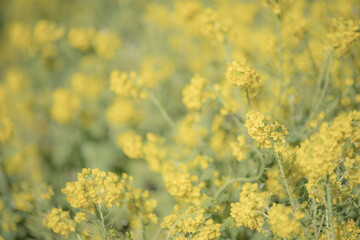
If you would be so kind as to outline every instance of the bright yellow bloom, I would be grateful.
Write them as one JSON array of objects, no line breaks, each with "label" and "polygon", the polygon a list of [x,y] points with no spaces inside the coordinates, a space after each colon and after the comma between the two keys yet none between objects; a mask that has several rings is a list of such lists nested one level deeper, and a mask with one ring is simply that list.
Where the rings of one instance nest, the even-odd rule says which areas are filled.
[{"label": "bright yellow bloom", "polygon": [[117,137],[117,144],[122,148],[124,152],[129,158],[133,159],[137,159],[145,157],[144,156],[143,149],[142,136],[138,135],[132,131],[128,131],[121,134]]},{"label": "bright yellow bloom", "polygon": [[119,201],[125,198],[125,194],[124,189],[132,182],[132,178],[130,178],[124,174],[121,178],[114,173],[109,172],[108,175],[104,172],[97,169],[83,169],[81,173],[78,173],[77,181],[73,182],[68,182],[65,188],[62,189],[62,191],[66,196],[67,201],[69,202],[72,207],[94,212],[95,210],[94,206],[99,204],[104,207],[110,207],[115,204],[120,204]]},{"label": "bright yellow bloom", "polygon": [[237,160],[238,161],[242,161],[246,159],[246,153],[249,152],[249,147],[246,146],[246,139],[245,135],[239,135],[236,142],[232,142],[230,145],[230,148],[231,146],[233,156],[235,156]]},{"label": "bright yellow bloom", "polygon": [[117,55],[117,51],[118,51],[122,44],[121,40],[117,35],[115,32],[110,31],[108,32],[102,31],[96,33],[94,46],[95,50],[95,51],[99,57],[106,59],[112,59]]},{"label": "bright yellow bloom", "polygon": [[68,211],[63,211],[62,209],[58,208],[53,208],[50,213],[46,215],[44,221],[43,219],[43,224],[49,229],[53,230],[56,233],[58,233],[66,237],[68,237],[70,233],[75,231],[75,222],[70,218],[69,213]]},{"label": "bright yellow bloom", "polygon": [[91,28],[87,29],[83,28],[71,28],[68,34],[68,36],[69,44],[73,47],[80,50],[84,51],[88,51],[91,47],[93,39],[95,36],[95,29]]},{"label": "bright yellow bloom", "polygon": [[303,212],[297,212],[293,213],[293,211],[291,207],[282,205],[280,204],[274,204],[270,210],[268,214],[269,214],[269,222],[272,230],[274,234],[275,234],[282,238],[287,238],[291,239],[292,236],[298,236],[302,234],[301,223],[298,221],[306,216]]},{"label": "bright yellow bloom", "polygon": [[137,80],[137,76],[135,72],[130,72],[129,74],[125,72],[120,72],[115,70],[111,72],[110,79],[110,89],[115,93],[120,96],[129,97],[133,97],[137,99],[146,98],[146,95],[144,91],[142,91],[136,81]]},{"label": "bright yellow bloom", "polygon": [[47,21],[48,20],[40,20],[35,24],[34,29],[34,40],[40,44],[44,44],[51,43],[61,38],[64,34],[64,27],[58,26],[56,23]]},{"label": "bright yellow bloom", "polygon": [[195,75],[191,80],[190,84],[185,86],[182,92],[183,98],[183,102],[188,109],[192,111],[196,111],[200,109],[202,104],[209,98],[215,99],[215,94],[204,90],[208,84],[208,81],[198,75]]},{"label": "bright yellow bloom", "polygon": [[56,122],[60,123],[65,124],[69,123],[74,119],[76,112],[80,106],[81,103],[78,97],[70,91],[66,89],[62,88],[57,88],[53,94],[53,104],[51,109],[51,113],[52,117]]},{"label": "bright yellow bloom", "polygon": [[263,198],[259,195],[259,191],[257,183],[253,184],[249,183],[245,183],[242,188],[242,190],[240,194],[240,198],[239,202],[235,203],[231,203],[231,210],[230,215],[235,221],[237,226],[244,226],[249,228],[252,230],[256,230],[262,233],[262,226],[264,222],[264,216],[260,213],[264,211],[265,206],[265,202]]},{"label": "bright yellow bloom", "polygon": [[0,143],[4,144],[5,143],[9,141],[13,135],[13,126],[12,122],[8,117],[2,116],[0,118]]},{"label": "bright yellow bloom", "polygon": [[250,136],[259,144],[261,148],[269,148],[274,145],[275,149],[273,150],[277,151],[277,147],[283,145],[286,141],[285,137],[288,133],[287,129],[276,121],[274,123],[270,123],[271,118],[268,116],[264,116],[262,113],[251,110],[246,115],[246,121],[245,126]]},{"label": "bright yellow bloom", "polygon": [[250,91],[259,87],[260,81],[261,81],[261,77],[259,73],[258,73],[252,68],[244,62],[243,63],[239,63],[235,61],[231,62],[233,63],[228,64],[226,72],[226,79],[234,85]]}]

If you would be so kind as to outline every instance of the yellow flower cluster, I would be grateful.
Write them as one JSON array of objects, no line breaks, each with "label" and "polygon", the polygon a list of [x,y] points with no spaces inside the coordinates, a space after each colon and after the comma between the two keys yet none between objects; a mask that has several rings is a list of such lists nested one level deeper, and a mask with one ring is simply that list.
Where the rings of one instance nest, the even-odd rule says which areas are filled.
[{"label": "yellow flower cluster", "polygon": [[74,118],[77,110],[79,109],[81,103],[79,98],[73,93],[67,89],[61,88],[57,88],[53,94],[53,104],[51,110],[51,115],[54,120],[59,123],[64,124],[70,123]]},{"label": "yellow flower cluster", "polygon": [[73,89],[78,93],[83,96],[89,99],[94,100],[95,100],[104,87],[103,81],[98,77],[94,75],[91,74],[75,73],[72,77],[71,81]]},{"label": "yellow flower cluster", "polygon": [[192,239],[201,240],[213,240],[217,239],[220,235],[220,224],[214,223],[212,219],[207,220],[204,216],[204,209],[199,209],[193,206],[187,207],[184,212],[180,212],[180,207],[177,205],[175,205],[170,215],[164,217],[163,221],[160,228],[167,229],[171,232],[170,236],[176,236],[175,240],[176,239],[185,239],[188,235],[192,236]]},{"label": "yellow flower cluster", "polygon": [[252,184],[250,183],[246,183],[242,186],[242,190],[240,194],[240,198],[239,202],[231,203],[231,210],[230,215],[235,221],[237,226],[244,226],[249,228],[252,230],[256,230],[263,233],[262,227],[264,223],[264,217],[262,213],[265,207],[265,201],[259,192],[258,185],[257,183]]},{"label": "yellow flower cluster", "polygon": [[197,30],[200,36],[202,36],[208,39],[213,43],[222,42],[224,41],[224,38],[225,26],[219,22],[216,12],[213,9],[209,8],[205,8],[197,17],[195,24]]},{"label": "yellow flower cluster", "polygon": [[58,208],[53,208],[50,213],[48,213],[43,221],[43,223],[47,228],[52,230],[56,233],[60,234],[66,237],[68,237],[70,233],[70,232],[74,232],[75,230],[76,223],[70,218],[69,211],[63,211],[62,209]]},{"label": "yellow flower cluster", "polygon": [[106,114],[108,121],[112,124],[116,125],[120,124],[133,123],[137,123],[139,120],[140,116],[136,110],[134,105],[130,99],[123,97],[118,97],[114,100],[113,104],[108,107]]},{"label": "yellow flower cluster", "polygon": [[206,155],[204,155],[198,154],[194,159],[188,162],[187,161],[187,166],[191,169],[195,169],[199,167],[201,168],[199,169],[205,169],[209,168],[211,162],[212,163],[214,161],[210,156]]},{"label": "yellow flower cluster", "polygon": [[231,83],[227,81],[226,81],[222,84],[216,84],[215,83],[214,88],[219,94],[221,96],[223,107],[220,111],[220,114],[224,116],[228,115],[229,113],[232,114],[236,114],[239,109],[240,106],[237,97],[236,99],[236,94],[233,88]]},{"label": "yellow flower cluster", "polygon": [[193,182],[197,181],[197,176],[191,176],[186,165],[180,164],[177,168],[171,163],[166,163],[166,165],[162,168],[162,172],[161,172],[163,180],[168,192],[177,199],[186,202],[190,202],[194,204],[200,203],[201,192],[201,188],[198,186],[194,186]]},{"label": "yellow flower cluster", "polygon": [[183,102],[187,108],[191,111],[195,111],[199,110],[204,102],[209,98],[215,99],[215,95],[211,92],[203,90],[208,86],[208,81],[200,76],[199,75],[195,75],[191,80],[190,84],[184,87],[182,91],[183,98]]},{"label": "yellow flower cluster", "polygon": [[89,211],[93,213],[95,210],[94,206],[99,204],[105,207],[112,207],[115,203],[118,205],[121,203],[119,201],[125,198],[125,194],[124,189],[129,188],[128,186],[132,181],[132,177],[130,177],[125,174],[121,178],[114,173],[110,172],[107,175],[106,172],[100,171],[97,169],[86,169],[84,168],[80,174],[78,172],[77,181],[73,182],[68,182],[65,188],[62,189],[62,191],[66,196],[67,201],[69,202],[72,207],[81,209]]},{"label": "yellow flower cluster", "polygon": [[79,27],[74,27],[69,30],[68,35],[69,44],[74,48],[83,51],[88,51],[91,47],[92,43],[92,39],[95,37],[96,33],[94,28],[89,28],[87,29]]},{"label": "yellow flower cluster", "polygon": [[332,22],[332,32],[326,35],[327,39],[328,45],[332,46],[336,51],[339,56],[344,55],[348,53],[351,47],[360,37],[360,25],[359,27],[360,21],[346,20],[342,18],[337,18],[339,19],[333,19]]},{"label": "yellow flower cluster", "polygon": [[236,157],[237,161],[242,161],[246,159],[246,155],[248,151],[249,153],[249,147],[246,146],[246,139],[245,135],[239,135],[236,142],[232,142],[230,145],[230,146],[232,150],[232,155]]},{"label": "yellow flower cluster", "polygon": [[45,200],[50,199],[54,194],[54,192],[52,186],[48,185],[45,183],[39,183],[34,186],[32,186],[27,182],[22,182],[19,184],[15,183],[12,185],[12,189],[13,193],[12,195],[14,202],[15,208],[21,211],[25,211],[29,212],[33,210],[36,205],[35,206],[37,200],[38,202],[40,199]]},{"label": "yellow flower cluster", "polygon": [[200,2],[196,1],[177,1],[175,5],[175,10],[174,15],[180,24],[189,34],[206,39],[206,40],[211,42],[211,44],[222,43],[225,38],[226,26],[218,17],[216,11],[208,7],[204,9]]},{"label": "yellow flower cluster", "polygon": [[156,172],[160,172],[161,167],[164,162],[165,162],[167,155],[166,151],[166,147],[162,146],[165,141],[166,140],[152,133],[149,133],[146,135],[147,141],[144,145],[143,148],[144,157],[148,164],[150,170]]},{"label": "yellow flower cluster", "polygon": [[204,138],[207,132],[206,128],[199,126],[200,115],[196,112],[197,113],[191,113],[187,114],[183,120],[179,123],[178,132],[179,130],[179,142],[183,142],[184,143],[189,147],[195,147],[198,143],[200,140]]},{"label": "yellow flower cluster", "polygon": [[[340,115],[335,118],[331,126],[326,122],[321,124],[319,132],[312,135],[302,143],[300,145],[296,152],[296,159],[295,161],[308,179],[316,181],[328,175],[332,174],[337,165],[338,162],[343,153],[343,148],[346,139],[353,135],[352,132],[357,131],[358,127],[352,127],[353,120],[357,120],[355,111],[347,116],[345,115]],[[355,142],[357,137],[354,137],[352,141]]]},{"label": "yellow flower cluster", "polygon": [[245,126],[247,130],[249,135],[259,144],[261,148],[270,148],[273,144],[276,152],[286,141],[285,137],[288,133],[287,129],[276,121],[274,123],[270,123],[271,118],[268,116],[264,116],[262,113],[251,110],[246,115],[246,121]]},{"label": "yellow flower cluster", "polygon": [[298,221],[306,216],[303,212],[297,212],[293,213],[293,211],[291,207],[278,204],[274,204],[270,210],[268,214],[269,214],[269,223],[271,227],[272,232],[281,238],[285,238],[290,239],[295,236],[300,236],[302,232],[301,225],[302,224]]},{"label": "yellow flower cluster", "polygon": [[65,29],[62,27],[57,25],[56,23],[47,21],[48,20],[40,20],[35,24],[34,29],[34,40],[39,43],[42,44],[46,44],[54,42],[59,39],[64,35]]},{"label": "yellow flower cluster", "polygon": [[10,42],[15,46],[20,49],[28,49],[30,46],[32,37],[31,34],[31,26],[27,24],[20,22],[12,22],[8,28],[8,35],[10,39]]},{"label": "yellow flower cluster", "polygon": [[279,176],[279,169],[275,169],[277,168],[269,170],[265,173],[267,174],[267,179],[265,183],[265,188],[268,193],[269,191],[269,197],[273,195],[275,195],[279,197],[280,198],[284,198],[286,195],[287,194],[283,187],[281,183],[281,179]]},{"label": "yellow flower cluster", "polygon": [[174,70],[174,66],[172,61],[170,58],[158,57],[146,57],[141,61],[140,84],[140,85],[145,87],[152,88],[156,87],[157,86],[159,82],[163,81],[168,78],[173,74]]},{"label": "yellow flower cluster", "polygon": [[154,223],[155,225],[158,221],[158,219],[154,211],[155,207],[157,206],[157,201],[154,199],[150,198],[150,194],[148,190],[137,189],[135,190],[130,187],[129,188],[129,185],[124,188],[127,192],[128,207],[131,212],[133,216],[138,216],[144,225],[145,224]]},{"label": "yellow flower cluster", "polygon": [[97,32],[94,41],[94,48],[97,55],[102,58],[107,59],[112,59],[116,56],[117,52],[121,46],[122,44],[121,40],[114,31],[101,31]]},{"label": "yellow flower cluster", "polygon": [[228,64],[225,76],[226,76],[227,81],[231,82],[234,86],[240,87],[246,90],[251,94],[255,92],[261,85],[261,77],[259,73],[251,67],[245,62],[237,63],[239,62],[233,61],[232,63]]},{"label": "yellow flower cluster", "polygon": [[346,172],[345,177],[349,182],[349,184],[350,188],[354,188],[357,184],[360,184],[360,156],[358,155],[357,155],[353,158],[351,158],[347,157],[344,162],[345,167],[347,171]]},{"label": "yellow flower cluster", "polygon": [[120,96],[129,97],[133,97],[136,99],[141,99],[146,98],[146,93],[142,90],[141,90],[139,86],[136,82],[137,76],[135,72],[130,72],[129,74],[125,72],[120,72],[116,70],[115,70],[111,72],[110,77],[110,89],[115,93]]},{"label": "yellow flower cluster", "polygon": [[0,143],[3,144],[9,141],[13,135],[13,125],[11,121],[8,117],[4,116],[1,116],[0,119]]},{"label": "yellow flower cluster", "polygon": [[137,159],[142,158],[144,157],[143,148],[142,137],[134,132],[132,131],[128,131],[121,134],[117,137],[117,143],[123,150],[126,155],[131,159]]}]

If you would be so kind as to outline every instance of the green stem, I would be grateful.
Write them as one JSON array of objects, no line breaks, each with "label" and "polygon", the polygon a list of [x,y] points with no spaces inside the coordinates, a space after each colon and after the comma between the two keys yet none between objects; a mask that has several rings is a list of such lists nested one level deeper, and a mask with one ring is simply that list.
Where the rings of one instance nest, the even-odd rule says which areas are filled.
[{"label": "green stem", "polygon": [[220,187],[220,189],[215,193],[214,198],[217,199],[221,192],[223,192],[227,187],[236,182],[250,182],[259,180],[263,174],[265,169],[265,164],[264,159],[258,150],[256,148],[256,151],[259,157],[260,162],[259,171],[257,175],[253,177],[245,178],[236,178],[229,181]]},{"label": "green stem", "polygon": [[155,106],[159,111],[162,116],[170,126],[171,127],[175,130],[177,129],[176,126],[175,122],[173,120],[169,115],[158,99],[150,92],[151,91],[146,90],[145,91],[149,97],[150,100]]},{"label": "green stem", "polygon": [[246,95],[248,105],[248,109],[250,112],[251,108],[251,103],[249,94],[248,89],[245,89]]},{"label": "green stem", "polygon": [[108,240],[109,238],[109,237],[106,227],[104,218],[103,213],[101,207],[100,203],[99,205],[98,203],[96,206],[95,204],[95,209],[97,213],[98,214],[96,214],[99,219],[100,224],[102,232],[102,236],[104,240]]},{"label": "green stem", "polygon": [[318,238],[317,222],[317,210],[316,201],[313,197],[312,201],[313,215],[314,223],[313,221],[314,226],[314,230],[315,238],[317,240]]},{"label": "green stem", "polygon": [[330,225],[332,237],[332,240],[336,240],[335,227],[334,228],[333,215],[332,199],[331,192],[331,184],[328,177],[326,184],[326,205],[328,212],[327,210],[328,216],[328,220]]},{"label": "green stem", "polygon": [[281,99],[284,87],[283,72],[283,60],[282,47],[281,28],[281,19],[280,14],[277,14],[276,17],[277,32],[278,44],[278,50],[279,64],[279,68],[278,75],[280,86],[279,99],[278,99],[280,110],[281,108]]},{"label": "green stem", "polygon": [[325,79],[324,87],[321,92],[320,95],[319,99],[316,104],[315,108],[313,112],[313,116],[310,116],[309,118],[310,122],[314,116],[317,112],[322,102],[323,101],[327,91],[327,89],[329,85],[330,81],[331,69],[334,57],[334,54],[331,54],[330,60],[327,69],[327,71]]},{"label": "green stem", "polygon": [[276,159],[278,163],[280,170],[281,176],[284,183],[285,189],[289,197],[290,204],[294,212],[296,211],[296,207],[294,199],[293,200],[292,195],[289,186],[288,181],[287,181],[283,166],[281,160],[281,158],[277,152],[276,154]]}]

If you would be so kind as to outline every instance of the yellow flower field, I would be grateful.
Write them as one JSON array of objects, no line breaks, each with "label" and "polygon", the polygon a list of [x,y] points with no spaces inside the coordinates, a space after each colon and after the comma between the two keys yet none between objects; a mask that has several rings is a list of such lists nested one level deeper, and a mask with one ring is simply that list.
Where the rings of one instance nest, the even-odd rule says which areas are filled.
[{"label": "yellow flower field", "polygon": [[142,240],[241,240],[250,239],[359,240],[360,234],[360,0],[111,0],[4,0],[0,5],[0,240],[35,239],[113,240],[117,239]]}]

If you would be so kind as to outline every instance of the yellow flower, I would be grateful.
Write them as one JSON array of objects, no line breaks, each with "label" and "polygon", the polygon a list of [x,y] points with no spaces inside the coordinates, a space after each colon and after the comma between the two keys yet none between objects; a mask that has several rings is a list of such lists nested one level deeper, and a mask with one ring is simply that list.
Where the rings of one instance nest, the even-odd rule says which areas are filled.
[{"label": "yellow flower", "polygon": [[48,20],[40,20],[35,24],[34,29],[34,40],[40,44],[44,44],[51,43],[59,39],[63,36],[64,32],[64,28],[57,25],[56,23],[47,21]]},{"label": "yellow flower", "polygon": [[240,87],[251,92],[252,92],[260,86],[261,77],[259,73],[258,73],[252,68],[244,62],[240,63],[233,61],[232,63],[228,64],[226,72],[226,79],[230,82],[235,86]]},{"label": "yellow flower", "polygon": [[215,94],[204,90],[207,85],[208,85],[208,81],[198,75],[196,75],[191,79],[191,83],[189,85],[185,86],[182,92],[183,98],[183,102],[188,109],[192,111],[196,111],[199,110],[203,102],[204,102],[209,98],[215,99]]},{"label": "yellow flower", "polygon": [[262,226],[264,222],[264,218],[261,212],[263,212],[265,207],[265,203],[264,199],[260,196],[257,183],[253,184],[249,183],[245,183],[242,188],[240,195],[240,201],[236,203],[231,203],[231,210],[230,215],[235,221],[237,226],[244,226],[249,228],[252,230],[256,230],[262,233]]},{"label": "yellow flower", "polygon": [[75,48],[83,51],[87,51],[91,48],[92,42],[92,40],[95,36],[95,29],[91,28],[86,29],[84,28],[71,28],[68,34],[68,38],[69,42],[70,45]]},{"label": "yellow flower", "polygon": [[146,96],[145,92],[141,90],[139,85],[136,82],[137,76],[135,72],[130,72],[129,74],[125,72],[120,72],[115,70],[111,72],[110,79],[110,89],[115,93],[120,96],[129,97],[129,96],[133,97],[137,99],[142,98],[142,99],[147,97]]},{"label": "yellow flower", "polygon": [[230,148],[231,146],[233,156],[235,156],[237,160],[238,161],[242,161],[246,159],[246,153],[249,152],[249,147],[246,146],[246,139],[245,135],[239,135],[236,142],[232,142],[230,145]]},{"label": "yellow flower", "polygon": [[70,91],[66,89],[62,88],[57,88],[53,94],[53,104],[51,110],[51,115],[54,120],[59,123],[65,124],[69,123],[74,119],[76,111],[77,111],[80,106],[80,102],[79,98]]},{"label": "yellow flower", "polygon": [[4,116],[0,116],[0,143],[4,144],[5,143],[9,141],[13,135],[13,126],[12,122],[9,118]]},{"label": "yellow flower", "polygon": [[43,221],[43,223],[47,228],[52,230],[56,233],[58,233],[66,237],[68,237],[70,233],[75,231],[75,222],[70,218],[69,213],[68,211],[63,211],[62,209],[58,208],[52,208],[51,212],[45,216],[45,218]]},{"label": "yellow flower", "polygon": [[275,151],[279,151],[278,147],[284,144],[286,141],[285,137],[288,133],[287,129],[282,125],[275,121],[274,123],[270,123],[271,118],[268,116],[264,116],[262,113],[251,110],[246,115],[246,121],[245,126],[250,136],[259,144],[261,148],[269,148],[273,146]]},{"label": "yellow flower", "polygon": [[294,236],[298,236],[302,234],[301,223],[298,221],[306,216],[303,212],[297,212],[293,213],[293,211],[291,207],[282,205],[280,204],[274,204],[270,210],[268,214],[269,214],[269,222],[272,230],[274,234],[275,234],[282,238],[286,238],[290,239]]},{"label": "yellow flower", "polygon": [[134,159],[144,158],[143,148],[142,137],[131,131],[128,131],[121,134],[117,137],[117,144],[122,148],[124,152],[129,158]]},{"label": "yellow flower", "polygon": [[106,59],[112,59],[116,56],[117,52],[121,46],[122,43],[120,38],[119,38],[115,32],[110,31],[106,32],[107,31],[103,31],[101,32],[97,32],[95,36],[95,51],[99,57]]}]

